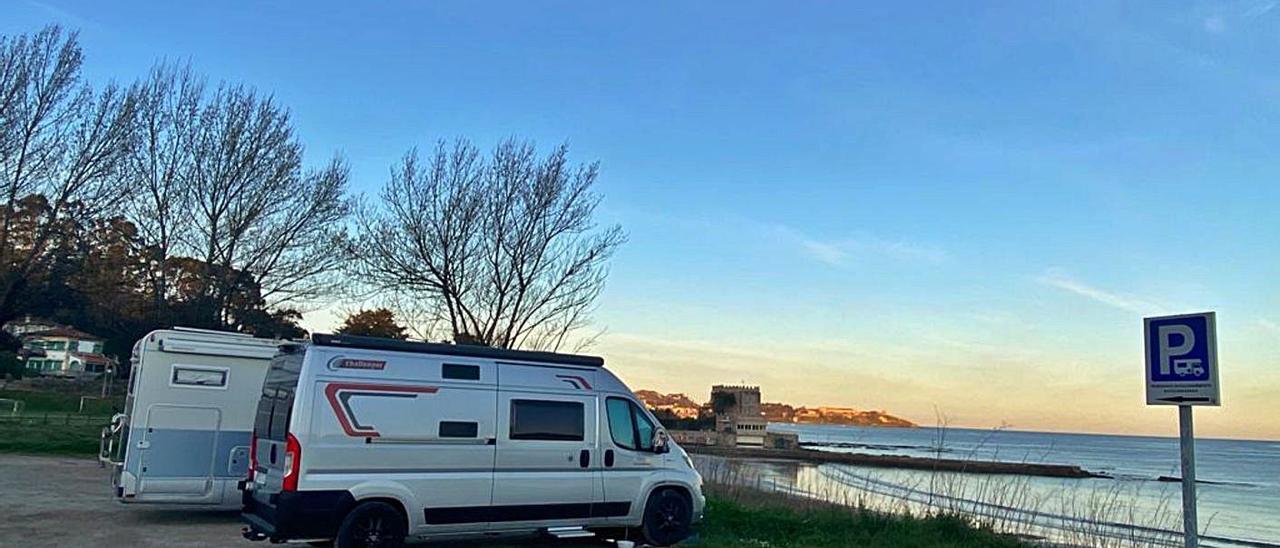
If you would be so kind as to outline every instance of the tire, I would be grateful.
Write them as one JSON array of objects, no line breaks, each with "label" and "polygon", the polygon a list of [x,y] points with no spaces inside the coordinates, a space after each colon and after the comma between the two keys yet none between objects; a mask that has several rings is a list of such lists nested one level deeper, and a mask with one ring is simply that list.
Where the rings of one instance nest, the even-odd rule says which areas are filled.
[{"label": "tire", "polygon": [[334,543],[334,548],[398,548],[403,545],[407,532],[407,525],[399,510],[389,503],[372,501],[359,504],[349,512],[340,525]]},{"label": "tire", "polygon": [[650,495],[645,507],[641,528],[641,534],[648,543],[657,546],[668,546],[679,542],[689,536],[692,518],[692,504],[686,496],[672,489],[661,489]]}]

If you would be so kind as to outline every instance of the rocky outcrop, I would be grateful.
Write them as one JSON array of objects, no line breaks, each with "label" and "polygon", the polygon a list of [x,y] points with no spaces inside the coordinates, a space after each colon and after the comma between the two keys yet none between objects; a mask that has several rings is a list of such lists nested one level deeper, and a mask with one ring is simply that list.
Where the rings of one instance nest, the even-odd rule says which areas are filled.
[{"label": "rocky outcrop", "polygon": [[[822,424],[860,426],[917,427],[918,425],[908,420],[887,413],[881,410],[862,410],[853,408],[824,406],[816,407],[794,407],[788,404],[775,402],[760,403],[761,412],[765,421],[777,423]],[[709,404],[699,404],[684,394],[664,394],[649,390],[640,390],[635,393],[650,409],[670,412],[677,417],[692,418],[709,411]]]}]

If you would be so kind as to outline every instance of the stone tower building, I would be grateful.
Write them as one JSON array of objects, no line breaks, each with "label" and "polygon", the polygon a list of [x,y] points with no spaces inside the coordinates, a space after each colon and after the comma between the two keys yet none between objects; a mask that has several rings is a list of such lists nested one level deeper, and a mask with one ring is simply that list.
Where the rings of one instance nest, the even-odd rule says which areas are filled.
[{"label": "stone tower building", "polygon": [[756,386],[728,385],[717,385],[712,387],[711,396],[711,404],[716,420],[716,431],[721,434],[726,445],[757,447],[763,447],[767,423],[762,414],[760,388]]}]

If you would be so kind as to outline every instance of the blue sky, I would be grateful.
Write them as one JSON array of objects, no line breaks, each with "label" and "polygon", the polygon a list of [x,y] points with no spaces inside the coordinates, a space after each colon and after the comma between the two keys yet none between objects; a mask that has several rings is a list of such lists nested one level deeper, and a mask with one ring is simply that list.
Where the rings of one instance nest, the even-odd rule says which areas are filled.
[{"label": "blue sky", "polygon": [[[609,330],[596,349],[633,385],[705,396],[711,382],[761,382],[766,400],[879,408],[931,424],[937,411],[959,425],[1166,434],[1176,431],[1172,411],[1141,405],[1141,316],[1207,309],[1219,311],[1225,407],[1201,412],[1200,427],[1207,435],[1280,438],[1280,188],[1275,148],[1280,139],[1280,12],[1274,1],[1161,3],[1025,2],[893,4],[718,2],[648,4],[644,11],[586,2],[205,2],[69,2],[16,0],[0,6],[0,33],[30,32],[51,21],[81,30],[90,79],[132,81],[158,59],[188,59],[212,80],[242,81],[272,92],[291,109],[312,163],[339,152],[349,159],[356,191],[376,192],[392,163],[410,147],[463,135],[485,146],[513,134],[549,145],[567,140],[574,158],[602,162],[603,220],[623,223],[632,240],[616,258],[597,320]],[[333,315],[321,310],[307,318],[315,329],[329,328]]]}]

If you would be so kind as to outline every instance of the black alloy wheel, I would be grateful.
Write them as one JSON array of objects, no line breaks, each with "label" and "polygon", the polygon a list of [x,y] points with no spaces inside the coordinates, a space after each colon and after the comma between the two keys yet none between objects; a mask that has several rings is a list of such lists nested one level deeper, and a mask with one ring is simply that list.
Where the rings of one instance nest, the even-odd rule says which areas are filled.
[{"label": "black alloy wheel", "polygon": [[672,489],[662,489],[652,494],[646,504],[642,532],[646,541],[657,546],[669,546],[686,538],[690,532],[692,517],[692,505],[686,496]]},{"label": "black alloy wheel", "polygon": [[391,505],[384,502],[366,502],[355,507],[345,518],[339,528],[335,544],[335,548],[397,548],[403,545],[405,539],[407,527],[399,511]]}]

